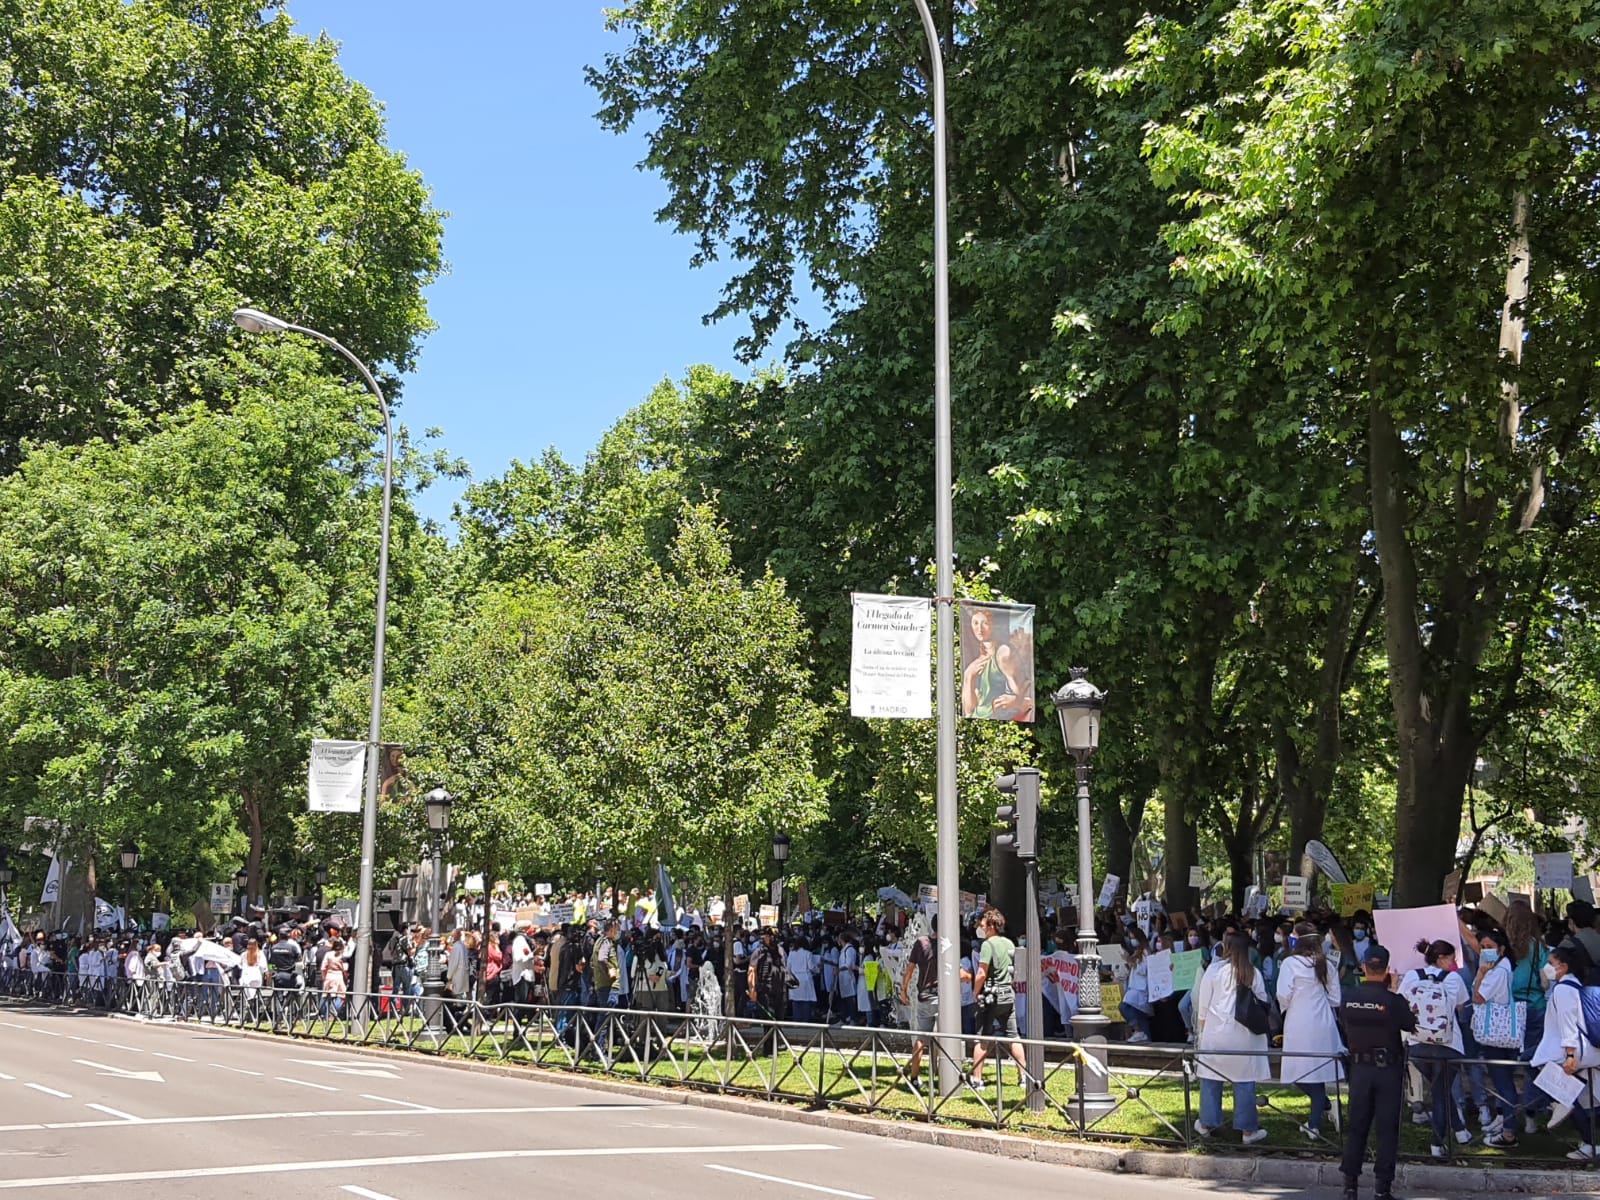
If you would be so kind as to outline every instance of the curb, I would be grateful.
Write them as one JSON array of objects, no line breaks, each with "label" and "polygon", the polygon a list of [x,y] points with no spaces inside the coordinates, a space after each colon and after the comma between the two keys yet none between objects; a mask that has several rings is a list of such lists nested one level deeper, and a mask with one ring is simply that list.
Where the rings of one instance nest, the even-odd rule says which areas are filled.
[{"label": "curb", "polygon": [[[1114,1174],[1225,1183],[1341,1187],[1344,1181],[1337,1161],[1114,1148],[979,1129],[963,1129],[916,1121],[888,1120],[846,1112],[803,1108],[793,1104],[707,1092],[668,1083],[644,1084],[534,1066],[481,1062],[452,1056],[378,1045],[359,1045],[220,1025],[232,1035],[279,1043],[287,1040],[350,1053],[425,1062],[461,1071],[509,1078],[532,1079],[614,1095],[760,1117],[819,1128]],[[1600,1192],[1600,1174],[1565,1169],[1497,1168],[1421,1163],[1400,1163],[1394,1184],[1399,1188],[1437,1190],[1447,1195],[1492,1193],[1589,1194]],[[114,1019],[151,1023],[136,1015],[112,1013]]]}]

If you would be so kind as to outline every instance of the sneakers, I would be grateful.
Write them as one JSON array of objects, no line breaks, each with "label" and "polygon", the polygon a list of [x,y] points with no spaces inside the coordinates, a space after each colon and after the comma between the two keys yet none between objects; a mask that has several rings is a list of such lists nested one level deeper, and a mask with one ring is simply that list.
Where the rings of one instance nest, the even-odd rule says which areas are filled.
[{"label": "sneakers", "polygon": [[1561,1103],[1555,1103],[1552,1108],[1550,1119],[1546,1129],[1553,1130],[1566,1121],[1573,1111],[1571,1106]]},{"label": "sneakers", "polygon": [[1480,1106],[1478,1110],[1478,1118],[1480,1126],[1485,1132],[1490,1132],[1492,1127],[1498,1123],[1498,1118],[1492,1117],[1487,1106]]},{"label": "sneakers", "polygon": [[1600,1158],[1600,1153],[1594,1145],[1588,1144],[1581,1144],[1578,1149],[1568,1153],[1567,1158],[1572,1161],[1590,1161]]},{"label": "sneakers", "polygon": [[1244,1134],[1242,1140],[1243,1145],[1248,1146],[1257,1144],[1265,1140],[1268,1136],[1268,1131],[1264,1128],[1260,1128]]},{"label": "sneakers", "polygon": [[1538,1132],[1538,1126],[1535,1118],[1531,1113],[1524,1115],[1523,1124],[1524,1133],[1530,1135]]},{"label": "sneakers", "polygon": [[1469,1130],[1463,1128],[1456,1131],[1454,1136],[1458,1144],[1463,1145],[1467,1145],[1472,1142],[1473,1136]]},{"label": "sneakers", "polygon": [[1197,1136],[1204,1138],[1210,1137],[1215,1132],[1215,1128],[1196,1121],[1194,1125],[1194,1130]]},{"label": "sneakers", "polygon": [[1301,1123],[1298,1127],[1299,1131],[1310,1141],[1315,1142],[1319,1142],[1323,1140],[1319,1130],[1312,1128],[1309,1123]]},{"label": "sneakers", "polygon": [[1482,1115],[1488,1111],[1480,1109],[1480,1122],[1486,1142],[1504,1132],[1504,1118],[1498,1115],[1486,1122],[1481,1120]]},{"label": "sneakers", "polygon": [[1436,1160],[1443,1160],[1445,1157],[1445,1147],[1435,1144],[1430,1146],[1430,1152],[1432,1157]]},{"label": "sneakers", "polygon": [[1137,1031],[1128,1035],[1125,1040],[1126,1044],[1143,1044],[1151,1042],[1151,1036],[1142,1032]]}]

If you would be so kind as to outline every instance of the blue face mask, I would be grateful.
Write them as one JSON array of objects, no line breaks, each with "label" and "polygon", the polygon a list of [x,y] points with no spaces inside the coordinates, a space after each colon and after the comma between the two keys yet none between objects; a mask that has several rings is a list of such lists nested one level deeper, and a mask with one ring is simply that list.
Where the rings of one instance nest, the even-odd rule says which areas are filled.
[{"label": "blue face mask", "polygon": [[1357,927],[1354,931],[1354,938],[1358,941],[1363,941],[1367,939],[1367,929]]},{"label": "blue face mask", "polygon": [[1499,958],[1499,949],[1491,948],[1481,950],[1480,955],[1481,961],[1488,964],[1493,964],[1497,962]]},{"label": "blue face mask", "polygon": [[1292,934],[1287,936],[1286,943],[1287,947],[1291,949],[1296,948],[1298,941],[1298,937]]}]

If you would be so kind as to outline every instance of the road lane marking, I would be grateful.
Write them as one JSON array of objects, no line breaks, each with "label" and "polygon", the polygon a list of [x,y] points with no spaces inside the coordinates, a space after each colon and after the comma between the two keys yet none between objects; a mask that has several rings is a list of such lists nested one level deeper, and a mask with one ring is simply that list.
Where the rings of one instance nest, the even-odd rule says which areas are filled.
[{"label": "road lane marking", "polygon": [[340,1089],[331,1086],[289,1077],[278,1076],[274,1078],[279,1081],[324,1091],[336,1092]]},{"label": "road lane marking", "polygon": [[11,1075],[0,1072],[0,1081],[12,1081],[16,1078]]},{"label": "road lane marking", "polygon": [[225,1064],[214,1062],[207,1064],[215,1068],[245,1075],[259,1077],[263,1076],[263,1072],[235,1067]]},{"label": "road lane marking", "polygon": [[[13,1179],[0,1180],[0,1191],[93,1185],[334,1171],[481,1161],[486,1153],[481,1150],[375,1158],[227,1165],[160,1170]],[[649,1157],[830,1151],[839,1149],[837,1145],[818,1143],[773,1144],[572,1148],[495,1149],[488,1153],[499,1159]]]},{"label": "road lane marking", "polygon": [[434,1107],[394,1098],[369,1094],[361,1094],[361,1098],[394,1104],[421,1111],[430,1112],[440,1111]]},{"label": "road lane marking", "polygon": [[117,1118],[125,1122],[139,1123],[141,1119],[127,1113],[98,1103],[90,1103],[85,1106]]},{"label": "road lane marking", "polygon": [[136,1071],[104,1064],[88,1060],[73,1060],[76,1064],[85,1066],[95,1070],[102,1075],[121,1078],[136,1079],[159,1083],[165,1083],[164,1079],[158,1071]]},{"label": "road lane marking", "polygon": [[765,1181],[846,1198],[850,1200],[873,1200],[872,1197],[859,1193],[832,1188],[816,1184],[715,1164],[703,1164],[709,1169],[738,1175]]},{"label": "road lane marking", "polygon": [[132,1053],[145,1053],[142,1049],[121,1044],[120,1043],[105,1043],[108,1048],[113,1048]]},{"label": "road lane marking", "polygon": [[343,1185],[341,1190],[370,1200],[395,1200],[395,1198],[387,1195],[366,1189],[357,1185]]},{"label": "road lane marking", "polygon": [[[595,1105],[477,1107],[454,1109],[357,1109],[289,1111],[140,1118],[141,1125],[198,1125],[279,1120],[378,1117],[396,1119],[423,1115],[446,1116],[513,1115],[556,1113],[594,1113],[602,1109]],[[46,1130],[98,1129],[119,1127],[126,1122],[85,1120],[69,1122],[0,1124],[0,1133]],[[603,1105],[604,1112],[624,1112],[669,1107],[661,1104]]]},{"label": "road lane marking", "polygon": [[194,1059],[167,1053],[151,1051],[154,1056],[182,1062],[193,1063]]},{"label": "road lane marking", "polygon": [[97,1040],[79,1036],[77,1035],[63,1035],[68,1037],[71,1040],[94,1044],[99,1044]]},{"label": "road lane marking", "polygon": [[[339,1059],[289,1059],[291,1063],[325,1068],[340,1074],[353,1075],[396,1080],[401,1077],[394,1068],[374,1060],[356,1059],[348,1061]],[[352,1062],[371,1064],[366,1066],[352,1065]]]},{"label": "road lane marking", "polygon": [[41,1084],[29,1082],[25,1084],[25,1087],[60,1098],[71,1098],[70,1094]]}]

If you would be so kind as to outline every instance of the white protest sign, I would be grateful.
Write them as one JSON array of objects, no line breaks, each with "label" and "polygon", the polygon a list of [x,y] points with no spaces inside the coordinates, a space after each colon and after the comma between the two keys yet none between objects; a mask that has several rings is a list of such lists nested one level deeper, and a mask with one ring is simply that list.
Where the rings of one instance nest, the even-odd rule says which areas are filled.
[{"label": "white protest sign", "polygon": [[574,918],[574,905],[569,902],[552,905],[549,915],[553,924],[562,925],[572,923]]},{"label": "white protest sign", "polygon": [[536,883],[534,891],[534,895],[542,897],[551,895],[553,889],[551,883]]},{"label": "white protest sign", "polygon": [[366,761],[366,746],[365,742],[317,739],[312,742],[308,775],[308,811],[325,813],[340,812],[361,812]]},{"label": "white protest sign", "polygon": [[1533,854],[1536,878],[1535,887],[1539,890],[1572,890],[1574,870],[1571,851]]},{"label": "white protest sign", "polygon": [[1373,912],[1374,929],[1378,942],[1391,951],[1391,970],[1400,975],[1424,965],[1422,956],[1414,949],[1419,941],[1445,941],[1455,948],[1458,960],[1460,956],[1460,930],[1455,907],[1452,903],[1408,909],[1378,909]]},{"label": "white protest sign", "polygon": [[1309,906],[1309,881],[1305,876],[1285,875],[1283,879],[1283,904],[1286,909],[1294,911],[1302,911]]},{"label": "white protest sign", "polygon": [[759,906],[759,922],[762,927],[776,927],[779,919],[779,906],[770,904]]},{"label": "white protest sign", "polygon": [[212,883],[210,890],[210,911],[214,914],[226,914],[232,910],[234,887],[232,883]]},{"label": "white protest sign", "polygon": [[924,719],[932,716],[931,679],[932,602],[925,598],[863,594],[852,594],[853,622],[850,687],[852,717]]},{"label": "white protest sign", "polygon": [[1148,995],[1152,1002],[1162,1000],[1174,994],[1174,982],[1171,950],[1164,950],[1147,957],[1148,983]]},{"label": "white protest sign", "polygon": [[1121,881],[1117,875],[1106,875],[1097,903],[1099,908],[1110,908]]},{"label": "white protest sign", "polygon": [[1204,868],[1199,865],[1192,865],[1189,871],[1189,887],[1193,889],[1202,889],[1205,885],[1205,875]]}]

